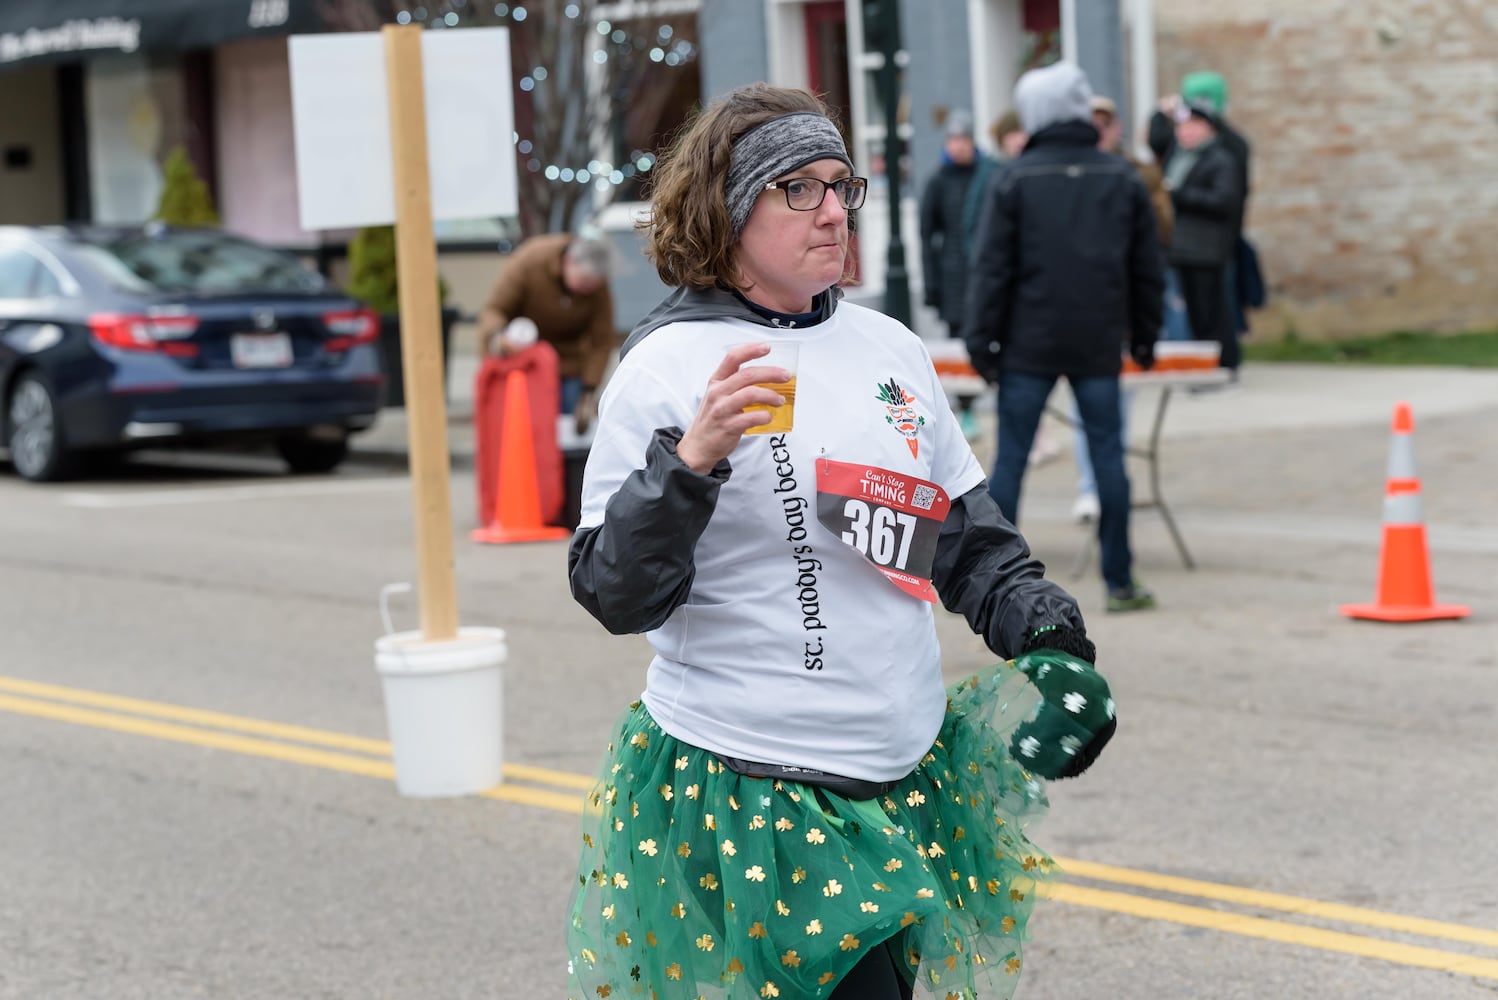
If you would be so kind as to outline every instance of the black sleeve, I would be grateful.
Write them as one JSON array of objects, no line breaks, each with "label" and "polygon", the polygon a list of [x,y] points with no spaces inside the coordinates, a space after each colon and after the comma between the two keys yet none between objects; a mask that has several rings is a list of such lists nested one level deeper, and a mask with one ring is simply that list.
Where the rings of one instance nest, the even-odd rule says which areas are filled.
[{"label": "black sleeve", "polygon": [[922,259],[923,302],[928,306],[939,307],[942,295],[940,262],[943,243],[949,235],[943,230],[940,208],[940,173],[927,182],[919,208],[919,225]]},{"label": "black sleeve", "polygon": [[1177,210],[1220,220],[1232,219],[1241,205],[1243,196],[1239,183],[1237,165],[1226,151],[1219,148],[1212,151],[1209,158],[1188,175],[1189,182],[1172,192],[1173,202]]},{"label": "black sleeve", "polygon": [[1149,120],[1147,142],[1158,164],[1163,168],[1175,146],[1175,128],[1170,118],[1159,110],[1153,112]]},{"label": "black sleeve", "polygon": [[695,575],[694,550],[715,509],[718,493],[732,472],[727,459],[721,461],[705,477],[688,468],[675,453],[683,431],[675,427],[656,430],[647,449],[645,468],[633,472],[608,501],[602,524],[577,531],[569,548],[569,576],[573,597],[613,634],[639,633],[658,627],[687,599]]},{"label": "black sleeve", "polygon": [[1013,300],[1015,273],[1014,244],[1017,236],[1012,203],[1017,196],[1015,186],[1001,173],[989,185],[984,195],[971,255],[963,337],[973,368],[991,383],[997,380],[999,351],[1004,340]]},{"label": "black sleeve", "polygon": [[1142,348],[1156,344],[1163,319],[1164,286],[1163,253],[1157,233],[1154,210],[1144,184],[1137,180],[1133,185],[1133,228],[1130,247],[1131,286],[1130,291],[1130,348]]},{"label": "black sleeve", "polygon": [[1085,625],[1075,600],[1058,586],[1044,578],[1044,565],[1033,557],[1018,530],[1005,519],[983,483],[956,499],[940,533],[933,568],[933,583],[947,610],[964,615],[972,629],[1001,657],[1011,658],[1025,651],[1035,632],[1055,626],[1085,636]]}]

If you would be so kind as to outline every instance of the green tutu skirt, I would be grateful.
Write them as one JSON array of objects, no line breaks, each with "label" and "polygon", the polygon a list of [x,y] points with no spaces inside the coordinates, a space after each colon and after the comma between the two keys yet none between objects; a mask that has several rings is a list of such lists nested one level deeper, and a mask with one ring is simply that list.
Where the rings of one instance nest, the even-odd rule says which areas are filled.
[{"label": "green tutu skirt", "polygon": [[670,737],[638,702],[623,715],[584,817],[583,849],[568,935],[571,1000],[606,998],[748,1000],[828,997],[840,979],[872,948],[887,944],[919,994],[945,998],[1009,998],[1018,982],[1023,938],[1038,886],[1056,873],[1052,860],[1026,838],[1025,828],[1047,809],[1042,783],[1010,756],[1011,734],[1039,712],[1039,694],[1012,662],[997,664],[952,688],[941,734],[916,769],[881,798],[857,802],[806,784],[737,775],[707,752]]}]

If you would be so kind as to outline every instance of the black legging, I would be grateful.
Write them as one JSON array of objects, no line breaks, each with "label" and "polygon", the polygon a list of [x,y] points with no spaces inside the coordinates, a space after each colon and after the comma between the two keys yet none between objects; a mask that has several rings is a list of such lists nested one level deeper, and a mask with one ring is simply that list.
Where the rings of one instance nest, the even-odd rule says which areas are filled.
[{"label": "black legging", "polygon": [[913,988],[907,985],[887,941],[873,947],[837,984],[828,1000],[913,1000]]}]

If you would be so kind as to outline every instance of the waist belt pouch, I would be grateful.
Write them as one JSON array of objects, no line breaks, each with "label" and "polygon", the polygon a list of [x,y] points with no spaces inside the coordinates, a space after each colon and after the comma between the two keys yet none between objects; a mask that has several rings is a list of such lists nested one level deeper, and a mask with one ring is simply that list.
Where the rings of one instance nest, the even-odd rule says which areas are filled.
[{"label": "waist belt pouch", "polygon": [[756,762],[724,756],[717,756],[721,763],[735,773],[746,777],[790,781],[823,788],[850,800],[868,800],[884,795],[896,787],[899,782],[893,781],[879,782],[842,776],[814,769],[785,765]]}]

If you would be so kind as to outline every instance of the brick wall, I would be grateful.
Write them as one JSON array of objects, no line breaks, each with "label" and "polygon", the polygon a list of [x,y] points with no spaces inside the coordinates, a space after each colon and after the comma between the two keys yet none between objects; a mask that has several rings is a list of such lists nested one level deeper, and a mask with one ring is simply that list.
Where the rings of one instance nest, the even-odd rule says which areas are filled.
[{"label": "brick wall", "polygon": [[1476,0],[1240,0],[1231,7],[1196,0],[1156,0],[1160,93],[1174,93],[1184,72],[1213,68],[1229,81],[1228,116],[1253,142],[1253,187],[1247,228],[1261,255],[1273,306],[1254,317],[1255,333],[1274,338],[1292,326],[1305,335],[1329,337],[1403,329],[1451,331],[1498,325],[1498,2]]}]

